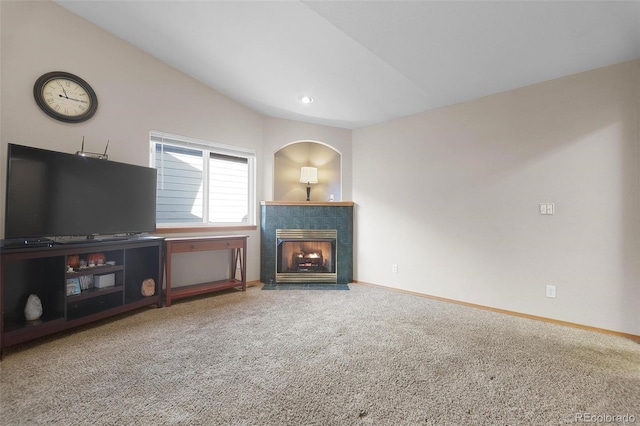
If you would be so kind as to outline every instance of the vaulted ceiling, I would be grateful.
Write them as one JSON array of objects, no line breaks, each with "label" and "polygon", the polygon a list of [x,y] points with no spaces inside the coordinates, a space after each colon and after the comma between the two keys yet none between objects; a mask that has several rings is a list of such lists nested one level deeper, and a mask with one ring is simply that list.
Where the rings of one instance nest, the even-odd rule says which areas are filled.
[{"label": "vaulted ceiling", "polygon": [[[146,1],[53,0],[58,4],[257,112],[270,116],[353,129],[620,62],[640,58],[640,1],[508,1],[504,2],[460,1]],[[302,104],[299,100],[303,94],[315,99],[311,104]]]}]

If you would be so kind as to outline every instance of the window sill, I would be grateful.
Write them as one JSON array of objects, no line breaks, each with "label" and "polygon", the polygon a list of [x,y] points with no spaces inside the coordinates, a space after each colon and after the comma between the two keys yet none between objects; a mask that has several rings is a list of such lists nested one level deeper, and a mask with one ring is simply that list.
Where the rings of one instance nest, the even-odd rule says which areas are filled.
[{"label": "window sill", "polygon": [[158,227],[155,233],[158,234],[183,233],[216,232],[239,231],[249,231],[257,229],[257,225],[242,225],[238,226],[212,226],[190,227]]}]

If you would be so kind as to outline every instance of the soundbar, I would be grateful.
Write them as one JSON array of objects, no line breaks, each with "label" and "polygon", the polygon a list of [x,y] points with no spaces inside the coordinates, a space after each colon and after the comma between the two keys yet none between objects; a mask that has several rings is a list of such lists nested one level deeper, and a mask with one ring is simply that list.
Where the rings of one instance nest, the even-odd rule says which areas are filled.
[{"label": "soundbar", "polygon": [[26,239],[14,239],[0,240],[0,248],[7,249],[19,248],[40,247],[53,247],[54,241],[48,238],[28,238]]},{"label": "soundbar", "polygon": [[123,236],[117,237],[92,237],[90,238],[79,239],[65,240],[59,240],[55,241],[55,244],[63,245],[78,244],[94,243],[111,242],[123,241],[132,239],[132,237]]}]

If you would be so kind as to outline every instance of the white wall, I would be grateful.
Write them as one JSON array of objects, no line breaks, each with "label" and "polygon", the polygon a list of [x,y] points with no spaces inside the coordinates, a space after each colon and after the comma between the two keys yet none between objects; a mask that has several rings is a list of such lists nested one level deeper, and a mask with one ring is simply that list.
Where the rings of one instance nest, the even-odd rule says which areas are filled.
[{"label": "white wall", "polygon": [[[356,227],[356,280],[627,333],[640,334],[640,215],[639,148],[640,60],[600,69],[353,131],[353,199],[358,203]],[[558,210],[554,216],[539,215],[538,203],[553,202]],[[545,285],[557,285],[557,299],[545,298]],[[392,264],[398,264],[398,274],[392,273]]]},{"label": "white wall", "polygon": [[[72,153],[80,149],[83,135],[87,151],[101,151],[109,139],[109,160],[147,165],[149,160],[148,137],[151,129],[255,149],[258,156],[258,177],[261,172],[263,117],[241,106],[233,101],[49,1],[12,2],[1,1],[1,96],[0,193],[0,223],[4,223],[5,175],[7,143],[15,143]],[[32,93],[34,83],[40,75],[53,70],[62,70],[78,75],[92,85],[99,99],[99,107],[95,116],[85,123],[71,124],[56,121],[44,114],[35,103]],[[250,235],[248,251],[248,280],[259,280],[259,234],[258,230],[243,232]],[[189,283],[198,281],[197,272],[216,263],[206,259],[194,259],[192,264],[176,265],[179,274],[186,277]],[[262,185],[257,187],[257,201],[263,200]]]}]

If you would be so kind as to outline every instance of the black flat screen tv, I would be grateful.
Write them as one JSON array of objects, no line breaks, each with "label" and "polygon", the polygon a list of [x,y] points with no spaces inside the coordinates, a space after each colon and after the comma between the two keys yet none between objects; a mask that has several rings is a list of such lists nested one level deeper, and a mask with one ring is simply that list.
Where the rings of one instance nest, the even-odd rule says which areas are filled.
[{"label": "black flat screen tv", "polygon": [[152,168],[13,144],[8,145],[5,216],[5,239],[44,238],[70,236],[86,236],[90,238],[100,235],[136,234],[156,231],[156,170]]}]

